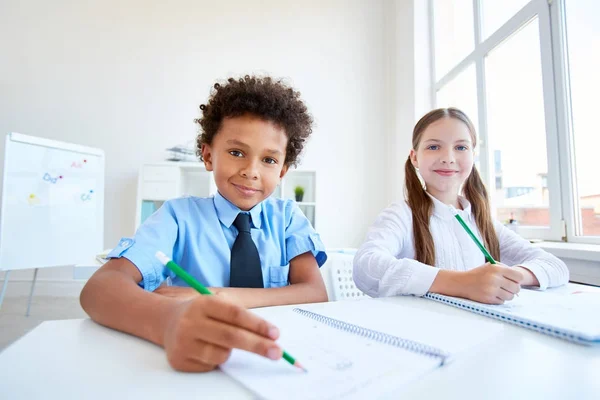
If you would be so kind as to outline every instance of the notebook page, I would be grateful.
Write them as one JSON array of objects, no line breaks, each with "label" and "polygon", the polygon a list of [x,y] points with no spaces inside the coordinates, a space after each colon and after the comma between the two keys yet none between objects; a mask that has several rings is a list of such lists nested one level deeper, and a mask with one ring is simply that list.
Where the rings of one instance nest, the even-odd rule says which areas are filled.
[{"label": "notebook page", "polygon": [[501,305],[488,305],[462,299],[455,299],[456,301],[474,306],[482,310],[487,310],[510,316],[516,319],[548,325],[554,328],[576,332],[591,341],[600,339],[600,292],[566,291],[551,291],[521,290],[518,297]]},{"label": "notebook page", "polygon": [[329,326],[296,313],[290,307],[254,310],[260,315],[276,324],[282,333],[278,343],[307,369],[306,373],[290,365],[283,360],[272,361],[241,350],[234,350],[229,360],[221,366],[222,370],[261,397],[267,399],[358,399],[373,398],[397,389],[440,365],[440,359],[422,355],[388,345],[379,343]]},{"label": "notebook page", "polygon": [[367,299],[355,301],[346,301],[301,305],[297,307],[350,323],[366,327],[374,330],[393,334],[400,337],[442,349],[452,356],[493,338],[502,332],[504,328],[503,324],[492,320],[485,320],[449,315],[391,302],[387,299]]}]

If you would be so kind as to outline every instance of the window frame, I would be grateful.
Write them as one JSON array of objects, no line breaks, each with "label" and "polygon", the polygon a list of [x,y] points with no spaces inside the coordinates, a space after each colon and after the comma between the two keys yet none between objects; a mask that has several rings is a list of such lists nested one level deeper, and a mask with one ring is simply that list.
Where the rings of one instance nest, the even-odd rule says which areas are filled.
[{"label": "window frame", "polygon": [[[477,94],[480,172],[486,186],[490,188],[495,187],[493,148],[493,137],[488,137],[485,64],[486,56],[530,21],[537,17],[538,21],[546,134],[546,144],[548,168],[547,181],[549,194],[550,225],[545,227],[521,226],[518,232],[526,238],[579,243],[600,244],[600,236],[584,236],[581,228],[582,224],[576,188],[571,108],[569,92],[566,33],[565,0],[531,0],[486,39],[482,41],[482,12],[480,0],[473,0],[474,26],[474,50],[460,61],[443,76],[438,79],[435,74],[435,51],[434,0],[429,0],[430,58],[432,65],[430,77],[432,82],[430,95],[433,103],[437,107],[437,92],[473,63],[475,65]],[[492,201],[492,208],[495,215],[494,191],[490,190]]]},{"label": "window frame", "polygon": [[579,198],[574,194],[578,193],[575,164],[574,136],[571,104],[570,99],[569,70],[567,60],[568,56],[566,38],[566,5],[564,0],[555,0],[550,2],[550,14],[553,37],[553,47],[555,75],[555,84],[557,96],[557,102],[556,107],[559,132],[565,132],[559,135],[560,157],[560,165],[565,167],[560,169],[560,177],[564,187],[570,190],[563,190],[562,197],[564,218],[566,222],[565,231],[567,242],[590,244],[600,244],[600,236],[583,235],[583,223],[580,212]]}]

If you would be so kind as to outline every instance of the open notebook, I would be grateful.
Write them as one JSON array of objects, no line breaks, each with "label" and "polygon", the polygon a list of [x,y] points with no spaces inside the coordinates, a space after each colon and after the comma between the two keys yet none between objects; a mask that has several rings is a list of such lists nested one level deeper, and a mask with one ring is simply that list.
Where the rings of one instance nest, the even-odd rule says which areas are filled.
[{"label": "open notebook", "polygon": [[569,290],[568,286],[545,291],[523,290],[511,301],[501,305],[489,305],[459,298],[429,293],[425,297],[453,306],[550,335],[586,345],[600,344],[600,291],[590,292]]},{"label": "open notebook", "polygon": [[373,398],[398,389],[404,384],[440,367],[461,351],[494,337],[501,331],[503,325],[487,321],[458,318],[379,300],[366,299],[357,301],[348,301],[258,309],[253,311],[278,326],[281,332],[279,344],[307,369],[306,373],[291,366],[282,360],[275,362],[241,350],[234,350],[230,358],[220,369],[264,399],[355,399]]}]

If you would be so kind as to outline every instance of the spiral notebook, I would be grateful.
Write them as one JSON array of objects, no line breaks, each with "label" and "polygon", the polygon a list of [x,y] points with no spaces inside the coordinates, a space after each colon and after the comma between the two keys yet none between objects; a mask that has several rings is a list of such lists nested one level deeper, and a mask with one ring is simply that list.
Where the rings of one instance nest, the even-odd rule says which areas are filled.
[{"label": "spiral notebook", "polygon": [[577,343],[587,345],[600,345],[600,318],[594,316],[600,315],[600,291],[589,291],[575,290],[567,286],[545,291],[523,290],[513,300],[501,305],[488,305],[460,298],[430,293],[424,297],[449,305],[460,308],[512,324]]},{"label": "spiral notebook", "polygon": [[278,343],[307,369],[306,373],[291,366],[282,360],[275,362],[241,350],[234,350],[229,360],[221,366],[222,370],[262,398],[269,399],[356,399],[373,398],[391,392],[397,393],[402,386],[438,368],[442,368],[458,354],[495,336],[501,331],[503,325],[490,321],[484,321],[452,317],[416,308],[394,304],[379,300],[367,299],[355,301],[348,301],[258,309],[253,311],[277,325],[282,333]]}]

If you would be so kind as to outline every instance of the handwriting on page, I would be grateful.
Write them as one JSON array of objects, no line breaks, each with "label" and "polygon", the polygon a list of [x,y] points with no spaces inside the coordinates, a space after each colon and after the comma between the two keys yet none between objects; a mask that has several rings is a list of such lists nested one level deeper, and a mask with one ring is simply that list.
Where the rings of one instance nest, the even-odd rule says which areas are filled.
[{"label": "handwriting on page", "polygon": [[342,353],[337,352],[324,346],[318,342],[317,342],[310,346],[303,347],[302,359],[303,363],[313,365],[319,367],[325,367],[335,371],[343,371],[353,367],[353,360],[348,358]]},{"label": "handwriting on page", "polygon": [[305,373],[289,365],[282,360],[275,362],[241,350],[234,350],[229,361],[221,367],[225,372],[262,397],[269,399],[361,399],[374,397],[378,393],[382,394],[399,387],[404,383],[414,379],[439,365],[439,360],[380,343],[318,323],[307,322],[306,318],[291,312],[284,320],[277,322],[282,334],[279,343],[307,369]]}]

